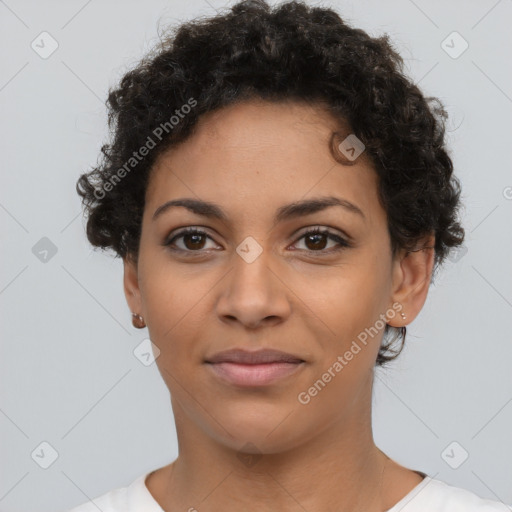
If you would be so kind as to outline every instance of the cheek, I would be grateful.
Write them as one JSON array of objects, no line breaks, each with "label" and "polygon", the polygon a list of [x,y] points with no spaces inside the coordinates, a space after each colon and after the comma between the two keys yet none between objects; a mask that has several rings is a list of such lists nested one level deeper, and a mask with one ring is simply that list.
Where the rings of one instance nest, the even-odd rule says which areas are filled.
[{"label": "cheek", "polygon": [[200,287],[191,284],[185,268],[172,262],[162,249],[156,249],[146,252],[142,261],[140,275],[140,289],[145,312],[147,317],[147,323],[151,328],[155,339],[165,340],[182,321],[189,322],[189,315],[193,310],[198,301],[198,296],[200,292]]},{"label": "cheek", "polygon": [[337,351],[367,327],[373,325],[378,318],[382,307],[384,288],[378,281],[379,277],[370,266],[365,266],[364,261],[359,265],[352,264],[340,267],[338,271],[313,278],[304,278],[297,294],[303,299],[306,306],[305,311],[308,315],[316,319],[317,326],[324,334],[323,338],[330,342],[325,345],[326,350],[330,345],[336,345]]},{"label": "cheek", "polygon": [[175,277],[162,277],[146,281],[143,293],[144,309],[146,313],[146,321],[150,338],[160,351],[157,361],[158,366],[162,365],[169,371],[176,372],[180,366],[178,362],[182,364],[192,360],[194,356],[192,341],[195,337],[196,329],[200,329],[201,322],[197,317],[201,307],[192,291],[185,286]]},{"label": "cheek", "polygon": [[306,393],[305,400],[310,400],[312,412],[315,407],[349,407],[353,399],[365,388],[367,379],[373,370],[382,338],[386,322],[380,317],[385,311],[383,307],[383,298],[385,294],[385,286],[378,281],[379,273],[364,264],[361,258],[361,266],[345,267],[325,282],[323,287],[317,288],[314,294],[310,294],[307,303],[310,311],[314,311],[315,315],[307,314],[304,318],[308,325],[308,331],[316,333],[318,359],[312,381],[302,391]]}]

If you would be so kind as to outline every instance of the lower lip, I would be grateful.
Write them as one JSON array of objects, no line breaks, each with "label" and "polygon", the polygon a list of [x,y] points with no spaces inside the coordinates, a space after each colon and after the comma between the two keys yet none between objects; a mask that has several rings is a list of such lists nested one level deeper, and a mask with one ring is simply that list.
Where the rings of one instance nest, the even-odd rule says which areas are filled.
[{"label": "lower lip", "polygon": [[214,373],[222,379],[232,384],[240,386],[264,386],[291,375],[304,365],[301,363],[294,363],[280,362],[260,364],[242,364],[227,362],[221,363],[207,363]]}]

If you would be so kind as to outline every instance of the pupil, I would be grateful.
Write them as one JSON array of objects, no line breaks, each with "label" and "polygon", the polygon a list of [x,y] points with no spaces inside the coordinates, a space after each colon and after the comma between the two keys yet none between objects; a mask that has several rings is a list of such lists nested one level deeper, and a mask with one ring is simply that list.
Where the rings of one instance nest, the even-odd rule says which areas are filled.
[{"label": "pupil", "polygon": [[[316,241],[313,246],[313,248],[321,248],[321,249],[325,247],[325,235],[321,234],[315,234],[313,235],[309,235],[307,238],[307,240],[316,239]],[[320,245],[321,247],[318,246],[318,240],[319,238],[323,238],[323,245],[321,242]],[[308,248],[312,248],[310,247],[308,246]]]},{"label": "pupil", "polygon": [[[191,248],[200,248],[202,247],[197,247],[195,246],[198,242],[200,245],[200,239],[204,237],[203,236],[198,234],[187,234],[189,235],[185,235],[185,240],[186,242],[187,238],[192,238],[194,241],[192,243],[194,246],[194,247]],[[187,243],[184,244],[188,247],[186,248],[190,248]]]}]

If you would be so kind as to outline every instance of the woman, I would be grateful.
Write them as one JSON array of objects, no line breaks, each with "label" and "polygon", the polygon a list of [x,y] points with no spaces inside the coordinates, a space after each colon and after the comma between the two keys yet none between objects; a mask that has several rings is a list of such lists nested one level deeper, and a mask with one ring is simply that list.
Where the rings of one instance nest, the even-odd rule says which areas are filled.
[{"label": "woman", "polygon": [[375,445],[370,422],[374,370],[398,356],[397,340],[405,341],[406,325],[420,313],[435,273],[451,250],[463,244],[464,230],[457,221],[460,188],[444,143],[444,111],[440,103],[426,98],[402,73],[402,60],[385,37],[371,38],[364,31],[348,26],[334,11],[291,1],[271,9],[263,0],[236,4],[229,13],[184,24],[129,73],[108,97],[113,143],[104,146],[102,165],[81,176],[76,187],[88,211],[87,237],[94,246],[113,249],[124,261],[124,290],[136,328],[148,327],[159,371],[170,391],[179,447],[177,460],[72,511],[218,511],[222,510],[410,512],[508,510],[503,506],[396,463]]}]

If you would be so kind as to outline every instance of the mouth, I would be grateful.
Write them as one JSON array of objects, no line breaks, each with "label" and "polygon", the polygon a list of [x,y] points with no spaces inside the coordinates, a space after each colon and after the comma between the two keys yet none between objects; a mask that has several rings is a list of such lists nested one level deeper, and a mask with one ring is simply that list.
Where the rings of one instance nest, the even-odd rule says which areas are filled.
[{"label": "mouth", "polygon": [[267,386],[294,374],[305,365],[305,361],[294,355],[274,350],[262,350],[251,352],[239,349],[233,349],[216,354],[204,361],[216,377],[230,384],[242,387],[250,387]]}]

